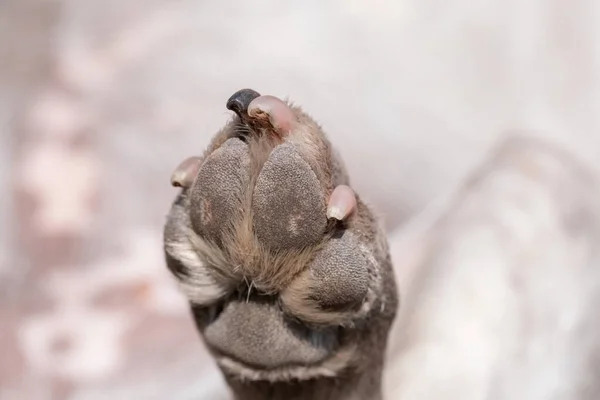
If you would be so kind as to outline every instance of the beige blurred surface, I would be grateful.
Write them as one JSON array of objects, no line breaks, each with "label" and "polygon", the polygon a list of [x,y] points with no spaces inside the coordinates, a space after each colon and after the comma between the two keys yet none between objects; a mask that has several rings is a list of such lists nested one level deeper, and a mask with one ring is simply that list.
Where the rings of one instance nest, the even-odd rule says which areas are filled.
[{"label": "beige blurred surface", "polygon": [[403,302],[391,336],[386,373],[386,394],[388,399],[523,399],[532,400],[555,399],[591,400],[599,397],[600,324],[595,315],[600,296],[600,188],[598,176],[570,154],[543,141],[512,137],[499,145],[489,159],[477,169],[454,196],[418,216],[391,237],[392,252]]},{"label": "beige blurred surface", "polygon": [[402,0],[306,2],[273,1],[7,0],[0,3],[0,179],[9,194],[0,198],[0,299],[0,399],[112,399],[216,398],[206,392],[221,382],[191,325],[185,305],[165,271],[160,250],[161,224],[175,191],[168,185],[170,172],[183,158],[200,152],[214,132],[229,118],[224,101],[237,89],[245,87],[295,100],[320,121],[347,161],[355,188],[380,211],[391,233],[437,198],[454,190],[508,130],[525,130],[570,150],[593,170],[600,169],[600,3],[593,0],[467,1]]}]

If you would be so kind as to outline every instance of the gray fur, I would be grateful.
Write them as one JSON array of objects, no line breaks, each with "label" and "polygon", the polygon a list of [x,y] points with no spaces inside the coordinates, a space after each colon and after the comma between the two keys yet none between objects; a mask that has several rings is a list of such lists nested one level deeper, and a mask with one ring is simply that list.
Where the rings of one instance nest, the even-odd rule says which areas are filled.
[{"label": "gray fur", "polygon": [[189,206],[189,200],[186,190],[178,196],[171,209],[164,230],[164,248],[168,267],[176,277],[182,291],[190,301],[203,306],[209,306],[223,298],[234,289],[230,285],[218,279],[195,250],[190,237],[192,230],[188,212],[186,211]]}]

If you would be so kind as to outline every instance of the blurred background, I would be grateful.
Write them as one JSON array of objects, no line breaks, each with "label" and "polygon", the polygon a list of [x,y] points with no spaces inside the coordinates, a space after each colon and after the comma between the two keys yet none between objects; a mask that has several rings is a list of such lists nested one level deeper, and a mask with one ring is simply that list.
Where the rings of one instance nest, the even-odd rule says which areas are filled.
[{"label": "blurred background", "polygon": [[417,0],[243,1],[221,0],[4,0],[0,4],[0,184],[7,189],[0,199],[0,399],[48,400],[137,399],[219,399],[223,384],[192,326],[185,303],[164,267],[161,248],[162,222],[176,191],[168,185],[171,172],[184,157],[201,153],[211,136],[231,116],[224,106],[229,95],[244,87],[290,99],[301,105],[320,122],[346,160],[357,191],[378,210],[392,234],[433,201],[457,187],[506,132],[524,131],[567,148],[594,171],[600,166],[600,3],[594,0]]}]

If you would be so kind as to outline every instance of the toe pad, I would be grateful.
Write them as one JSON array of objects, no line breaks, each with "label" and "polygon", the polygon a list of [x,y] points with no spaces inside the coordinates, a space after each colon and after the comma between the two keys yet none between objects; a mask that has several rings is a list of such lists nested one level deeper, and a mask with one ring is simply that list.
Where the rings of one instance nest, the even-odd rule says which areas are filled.
[{"label": "toe pad", "polygon": [[254,229],[259,240],[267,246],[275,250],[290,249],[296,249],[316,244],[323,238],[327,221],[326,216],[326,206],[323,191],[317,177],[308,164],[292,144],[286,143],[275,148],[258,176],[253,195]]}]

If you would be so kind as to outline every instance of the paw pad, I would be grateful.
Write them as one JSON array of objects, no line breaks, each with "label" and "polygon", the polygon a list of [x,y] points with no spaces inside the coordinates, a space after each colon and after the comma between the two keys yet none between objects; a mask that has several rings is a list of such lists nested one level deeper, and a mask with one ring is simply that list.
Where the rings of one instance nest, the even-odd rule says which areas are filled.
[{"label": "paw pad", "polygon": [[340,323],[359,309],[367,295],[370,280],[368,260],[361,251],[359,240],[350,233],[346,232],[340,237],[331,239],[323,249],[319,252],[308,266],[281,294],[281,300],[289,313],[309,322],[322,324],[335,323]]},{"label": "paw pad", "polygon": [[227,140],[223,145],[212,153],[205,161],[200,168],[191,193],[192,201],[196,206],[190,209],[190,215],[193,228],[202,238],[218,245],[222,243],[224,235],[232,229],[236,222],[242,218],[243,200],[249,179],[249,172],[250,158],[246,144],[239,139],[233,138]]},{"label": "paw pad", "polygon": [[273,249],[296,249],[316,244],[322,239],[327,222],[326,215],[326,205],[323,191],[316,175],[292,144],[284,143],[273,150],[263,167],[257,179],[253,194],[254,230],[259,240],[264,244]]}]

